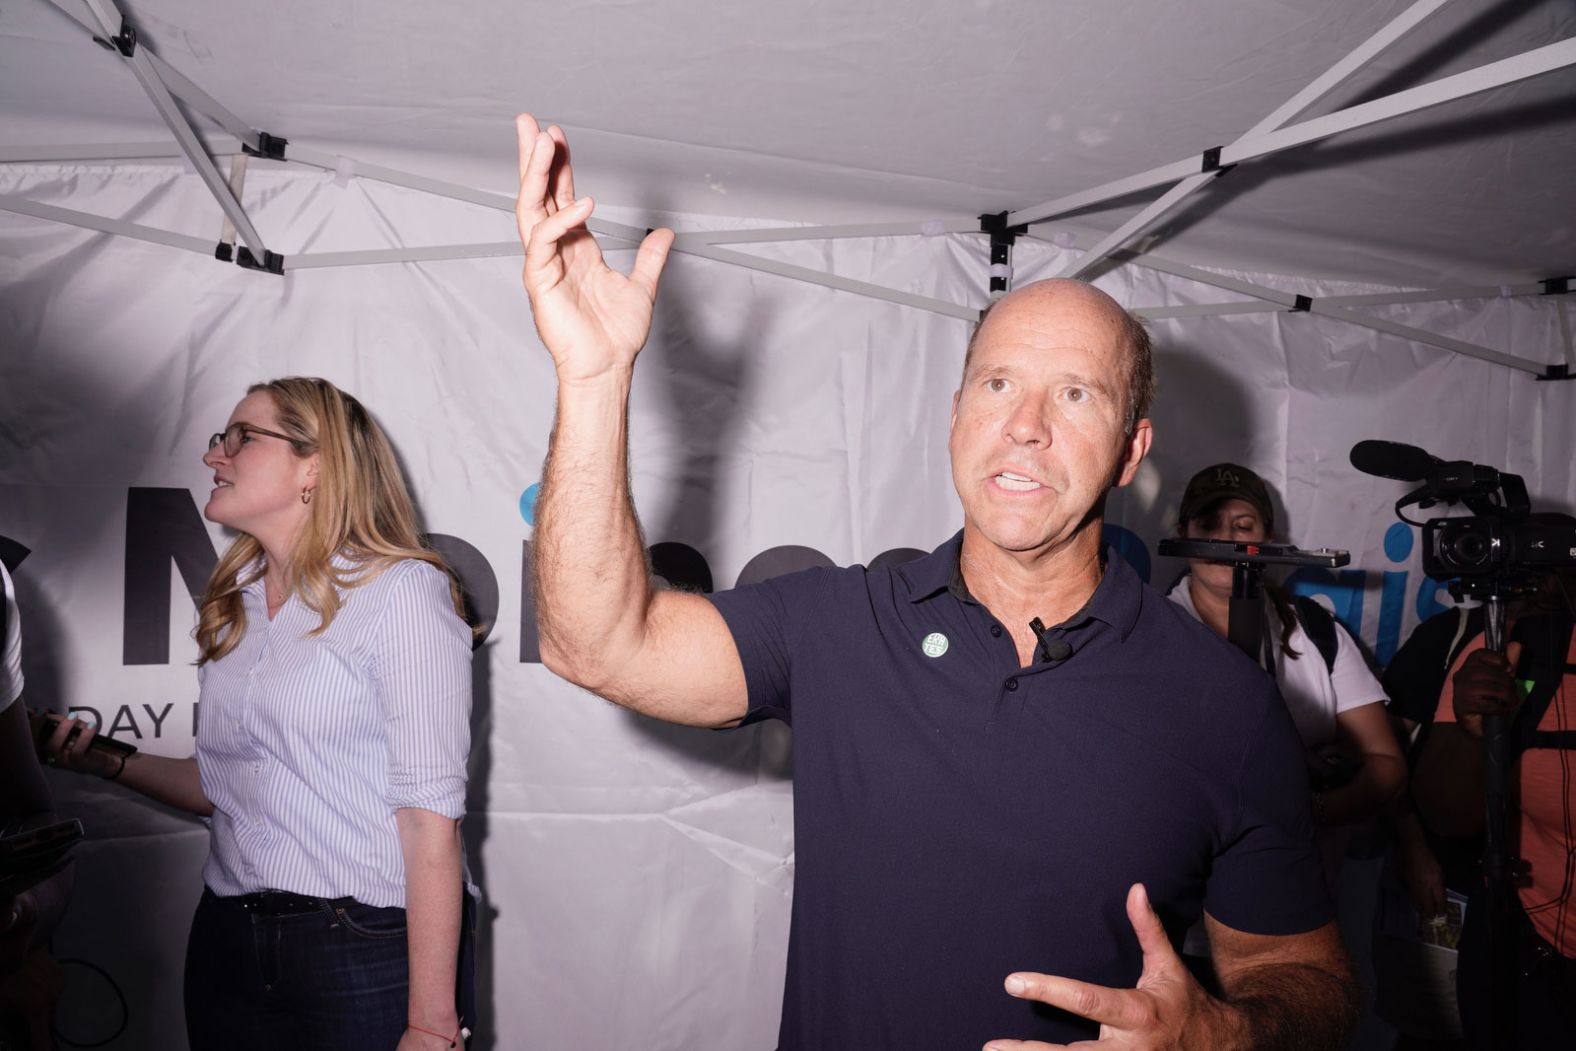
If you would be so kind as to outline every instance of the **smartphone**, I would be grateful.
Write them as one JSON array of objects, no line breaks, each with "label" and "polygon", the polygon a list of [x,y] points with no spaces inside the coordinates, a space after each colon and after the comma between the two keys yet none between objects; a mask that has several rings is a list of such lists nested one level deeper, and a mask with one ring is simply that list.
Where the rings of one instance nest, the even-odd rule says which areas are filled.
[{"label": "smartphone", "polygon": [[[90,750],[96,749],[124,756],[129,756],[137,752],[137,746],[114,739],[100,732],[89,745]],[[34,708],[31,713],[40,718],[45,725],[39,736],[40,742],[55,732],[62,721],[60,716]],[[78,726],[69,733],[65,744],[70,745],[80,734],[82,727]]]}]

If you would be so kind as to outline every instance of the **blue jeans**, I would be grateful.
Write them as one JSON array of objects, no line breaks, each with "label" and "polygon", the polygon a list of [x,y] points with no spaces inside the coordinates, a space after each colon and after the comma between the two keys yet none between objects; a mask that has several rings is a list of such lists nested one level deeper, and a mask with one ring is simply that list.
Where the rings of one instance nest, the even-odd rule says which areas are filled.
[{"label": "blue jeans", "polygon": [[[315,910],[272,916],[246,911],[205,889],[193,919],[186,958],[185,1009],[190,1051],[271,1051],[282,1048],[329,1051],[393,1051],[407,1026],[408,968],[405,910],[325,901]],[[474,1028],[474,909],[468,893],[464,893],[456,1000],[460,1015]]]}]

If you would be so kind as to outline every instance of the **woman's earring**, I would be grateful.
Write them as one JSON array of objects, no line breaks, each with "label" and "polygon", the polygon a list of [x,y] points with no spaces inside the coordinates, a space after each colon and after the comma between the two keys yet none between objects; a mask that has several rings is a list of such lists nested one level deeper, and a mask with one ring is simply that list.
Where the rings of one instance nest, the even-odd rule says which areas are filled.
[{"label": "woman's earring", "polygon": [[309,487],[304,487],[301,491],[300,497],[303,504],[308,506],[311,502],[314,490]]}]

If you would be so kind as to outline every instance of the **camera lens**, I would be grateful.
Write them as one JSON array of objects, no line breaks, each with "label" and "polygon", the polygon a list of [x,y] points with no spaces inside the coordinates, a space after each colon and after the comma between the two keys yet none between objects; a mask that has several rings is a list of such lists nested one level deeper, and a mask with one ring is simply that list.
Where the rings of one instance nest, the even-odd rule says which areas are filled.
[{"label": "camera lens", "polygon": [[1463,565],[1477,565],[1482,563],[1488,555],[1489,545],[1486,537],[1477,532],[1467,532],[1459,536],[1452,545],[1454,557]]}]

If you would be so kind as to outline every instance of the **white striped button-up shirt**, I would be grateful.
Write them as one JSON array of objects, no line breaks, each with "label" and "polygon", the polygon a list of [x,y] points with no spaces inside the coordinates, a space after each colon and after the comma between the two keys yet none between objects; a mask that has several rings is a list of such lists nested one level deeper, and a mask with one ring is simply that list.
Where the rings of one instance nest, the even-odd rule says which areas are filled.
[{"label": "white striped button-up shirt", "polygon": [[395,810],[412,806],[455,818],[464,816],[471,694],[471,631],[453,609],[447,576],[420,560],[403,560],[364,585],[341,591],[341,607],[326,633],[311,636],[321,618],[297,596],[290,597],[270,623],[261,578],[243,590],[247,629],[235,650],[199,669],[201,709],[195,745],[202,787],[214,807],[204,882],[222,897],[273,889],[320,897],[349,896],[373,906],[404,906],[405,880]]}]

